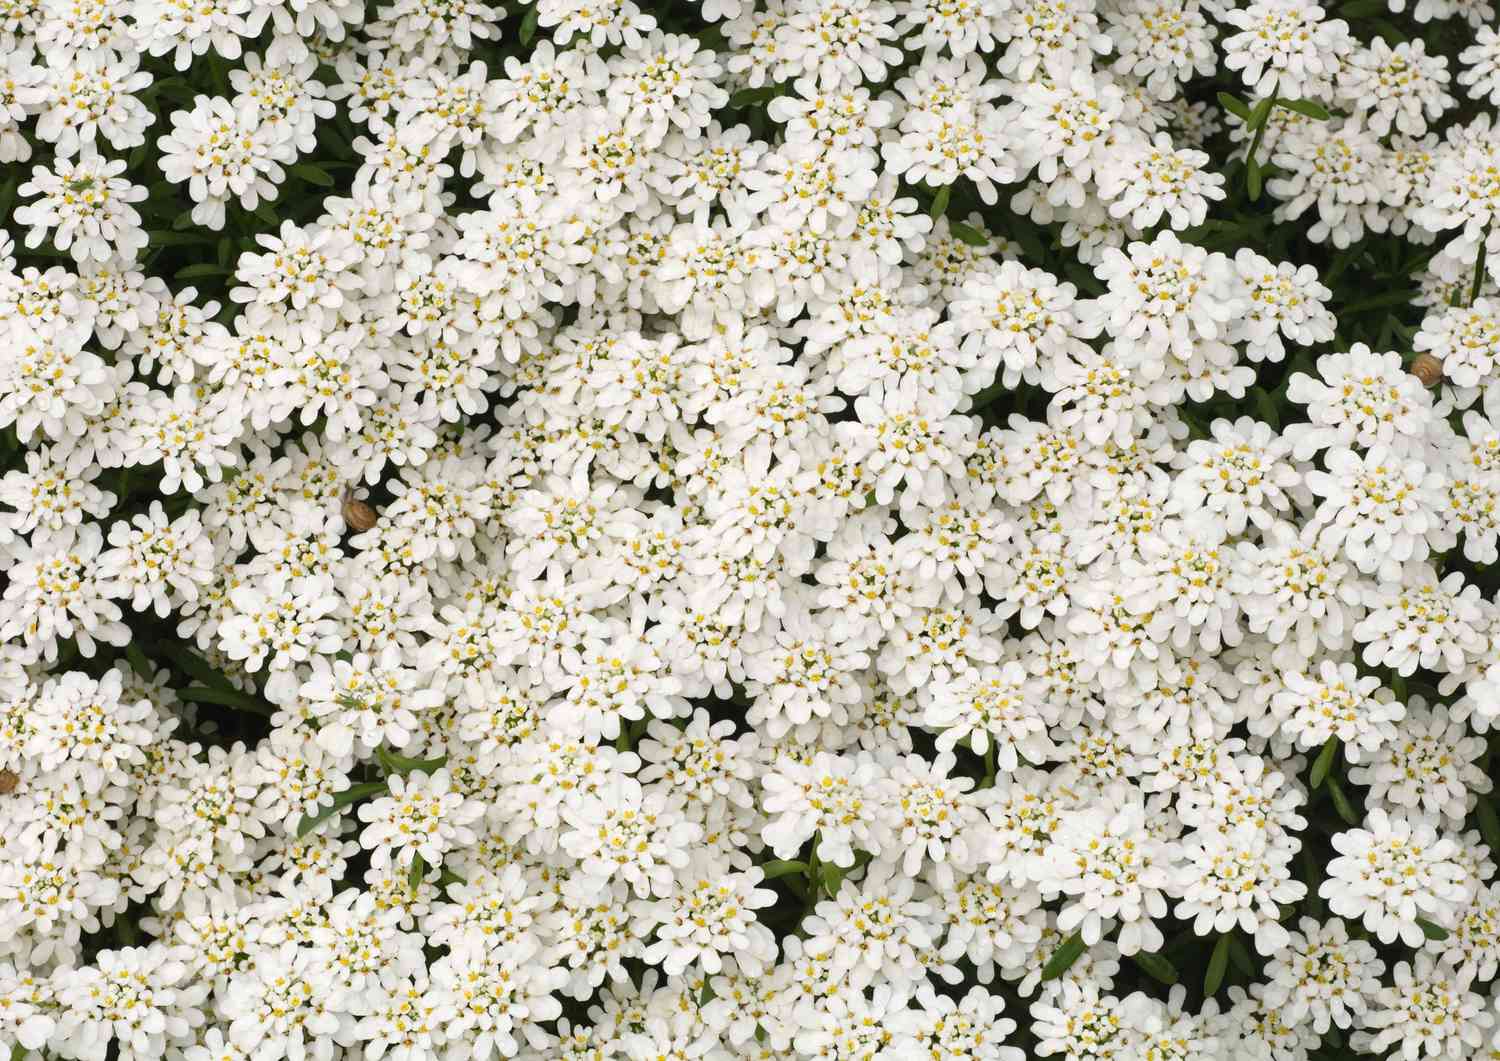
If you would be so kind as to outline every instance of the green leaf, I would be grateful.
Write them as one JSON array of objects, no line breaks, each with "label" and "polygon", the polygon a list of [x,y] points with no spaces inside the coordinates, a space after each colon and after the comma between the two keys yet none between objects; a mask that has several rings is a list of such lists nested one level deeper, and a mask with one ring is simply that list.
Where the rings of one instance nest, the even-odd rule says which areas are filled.
[{"label": "green leaf", "polygon": [[149,681],[154,673],[154,669],[142,651],[137,640],[132,640],[126,645],[125,650],[126,659],[134,673],[144,680]]},{"label": "green leaf", "polygon": [[1290,100],[1277,98],[1276,104],[1286,109],[1318,121],[1328,121],[1331,117],[1330,112],[1314,101],[1302,99],[1296,100]]},{"label": "green leaf", "polygon": [[945,214],[951,195],[951,185],[942,185],[936,192],[929,209],[929,216],[935,219]]},{"label": "green leaf", "polygon": [[1478,826],[1485,843],[1490,849],[1491,854],[1500,853],[1500,820],[1491,801],[1481,795],[1477,800],[1476,813]]},{"label": "green leaf", "polygon": [[1154,979],[1163,984],[1169,986],[1177,983],[1179,976],[1175,965],[1163,955],[1154,953],[1139,953],[1132,956],[1132,961]]},{"label": "green leaf", "polygon": [[296,837],[300,839],[317,828],[324,822],[346,807],[378,792],[387,791],[387,784],[383,782],[368,782],[357,784],[335,795],[331,805],[320,808],[318,813],[311,817],[304,815],[297,826]]},{"label": "green leaf", "polygon": [[1229,954],[1232,964],[1244,975],[1248,978],[1254,978],[1257,974],[1257,969],[1249,953],[1244,945],[1235,934],[1230,933],[1228,937],[1230,939]]},{"label": "green leaf", "polygon": [[1448,930],[1424,918],[1419,917],[1415,920],[1428,940],[1439,941],[1447,939],[1450,935]]},{"label": "green leaf", "polygon": [[211,241],[211,237],[201,232],[177,232],[162,230],[152,230],[147,233],[150,247],[165,247],[203,244]]},{"label": "green leaf", "polygon": [[230,274],[230,270],[226,267],[211,263],[201,263],[184,267],[174,274],[176,279],[185,280],[225,276]]},{"label": "green leaf", "polygon": [[322,187],[333,187],[336,183],[334,178],[319,166],[308,164],[300,164],[290,167],[290,172],[294,175],[309,183]]},{"label": "green leaf", "polygon": [[1310,779],[1312,790],[1318,790],[1328,775],[1341,746],[1339,738],[1335,736],[1330,738],[1325,744],[1313,766]]},{"label": "green leaf", "polygon": [[1264,126],[1275,103],[1274,97],[1268,97],[1258,101],[1251,111],[1248,124],[1251,131],[1257,131]]},{"label": "green leaf", "polygon": [[1206,971],[1203,989],[1206,997],[1214,996],[1222,985],[1229,963],[1232,932],[1220,936],[1211,955]]},{"label": "green leaf", "polygon": [[535,5],[528,10],[519,28],[518,39],[523,46],[530,44],[537,31],[539,15],[539,9]]},{"label": "green leaf", "polygon": [[1269,393],[1262,387],[1252,387],[1250,392],[1255,401],[1257,410],[1262,420],[1279,431],[1281,425],[1280,411]]},{"label": "green leaf", "polygon": [[427,868],[425,861],[419,853],[414,858],[408,874],[408,886],[410,891],[415,892],[419,887],[425,876]]},{"label": "green leaf", "polygon": [[1348,798],[1336,778],[1330,776],[1327,781],[1330,794],[1335,810],[1346,823],[1352,826],[1359,824],[1360,819],[1354,810]]},{"label": "green leaf", "polygon": [[804,873],[807,868],[807,863],[799,860],[774,860],[761,865],[765,880],[773,880],[787,875]]},{"label": "green leaf", "polygon": [[746,107],[757,106],[767,102],[778,95],[781,91],[778,85],[768,84],[758,88],[744,89],[734,94],[730,100],[730,105],[734,107]]},{"label": "green leaf", "polygon": [[179,695],[184,699],[204,703],[209,703],[251,711],[255,713],[268,716],[274,713],[274,708],[257,697],[235,691],[201,686],[193,686],[180,691]]},{"label": "green leaf", "polygon": [[963,222],[950,221],[950,230],[954,236],[964,243],[976,247],[987,247],[990,241],[981,231]]},{"label": "green leaf", "polygon": [[1041,977],[1043,981],[1055,980],[1063,975],[1087,949],[1080,932],[1076,932],[1063,942],[1043,966]]},{"label": "green leaf", "polygon": [[1405,305],[1419,291],[1414,288],[1403,288],[1396,291],[1386,293],[1366,299],[1359,300],[1346,305],[1341,308],[1341,314],[1351,314],[1391,306]]},{"label": "green leaf", "polygon": [[1262,172],[1259,162],[1253,158],[1247,160],[1247,187],[1250,200],[1255,201],[1259,199],[1262,187]]},{"label": "green leaf", "polygon": [[1227,92],[1219,92],[1216,97],[1223,107],[1242,121],[1248,123],[1251,113],[1249,106],[1232,94]]},{"label": "green leaf", "polygon": [[381,747],[376,752],[377,758],[387,773],[404,775],[413,771],[430,773],[441,768],[448,760],[447,754],[431,759],[419,759],[403,756]]},{"label": "green leaf", "polygon": [[174,646],[166,649],[166,655],[181,669],[204,686],[230,692],[238,692],[225,676],[196,654],[181,646]]}]

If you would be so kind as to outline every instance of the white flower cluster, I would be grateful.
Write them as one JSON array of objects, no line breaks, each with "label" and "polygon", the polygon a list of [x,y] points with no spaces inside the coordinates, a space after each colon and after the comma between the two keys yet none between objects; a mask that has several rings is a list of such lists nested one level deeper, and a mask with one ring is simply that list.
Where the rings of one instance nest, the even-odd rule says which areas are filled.
[{"label": "white flower cluster", "polygon": [[[457,1059],[939,1061],[1305,1061],[1323,1041],[1374,1055],[1493,1059],[1500,886],[1478,825],[1492,820],[1489,729],[1500,728],[1500,611],[1486,574],[1500,556],[1500,132],[1500,41],[1483,0],[1390,0],[1396,16],[1463,36],[1456,100],[1446,56],[1417,40],[1368,39],[1304,0],[701,0],[642,9],[630,0],[11,0],[0,7],[0,153],[16,204],[0,256],[0,1052],[66,1061],[448,1061]],[[1372,233],[1416,245],[1421,325],[1372,346],[1338,330],[1331,279],[1209,211],[1260,199],[1264,220],[1353,265]],[[1208,954],[1206,992],[1141,988]],[[1204,150],[1223,119],[1246,153],[1228,168]],[[1222,114],[1201,101],[1210,82],[1251,93]]]}]

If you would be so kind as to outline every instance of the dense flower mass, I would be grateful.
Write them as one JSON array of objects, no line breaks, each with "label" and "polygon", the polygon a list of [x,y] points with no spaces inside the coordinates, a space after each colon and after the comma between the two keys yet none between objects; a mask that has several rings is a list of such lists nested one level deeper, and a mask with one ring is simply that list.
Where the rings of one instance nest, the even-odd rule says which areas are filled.
[{"label": "dense flower mass", "polygon": [[791,0],[6,0],[0,7],[0,1056],[16,1061],[1023,1061],[1493,1061],[1500,1056],[1500,808],[1494,800],[1500,681],[1500,37],[1482,0]]}]

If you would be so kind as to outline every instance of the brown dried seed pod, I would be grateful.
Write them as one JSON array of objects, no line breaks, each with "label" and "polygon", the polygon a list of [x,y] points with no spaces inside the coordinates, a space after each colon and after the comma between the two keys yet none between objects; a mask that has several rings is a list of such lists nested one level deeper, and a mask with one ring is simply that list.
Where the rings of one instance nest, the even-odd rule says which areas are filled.
[{"label": "brown dried seed pod", "polygon": [[1425,387],[1434,387],[1443,377],[1443,369],[1441,360],[1429,353],[1424,353],[1417,355],[1410,366],[1409,371],[1419,379]]},{"label": "brown dried seed pod", "polygon": [[346,493],[343,500],[342,511],[343,518],[349,528],[356,532],[362,532],[368,530],[376,524],[378,518],[374,509],[367,503],[354,497],[352,493]]},{"label": "brown dried seed pod", "polygon": [[20,778],[18,774],[10,770],[0,770],[0,796],[9,795],[15,792],[20,782]]}]

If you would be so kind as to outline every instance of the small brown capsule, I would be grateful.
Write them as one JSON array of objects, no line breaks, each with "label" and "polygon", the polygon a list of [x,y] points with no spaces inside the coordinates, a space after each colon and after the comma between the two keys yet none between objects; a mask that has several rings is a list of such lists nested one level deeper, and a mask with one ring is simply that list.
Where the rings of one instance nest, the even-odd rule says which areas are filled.
[{"label": "small brown capsule", "polygon": [[18,774],[10,770],[0,770],[0,796],[10,795],[15,792],[19,785],[20,779]]},{"label": "small brown capsule", "polygon": [[345,522],[353,532],[362,532],[368,530],[376,524],[378,518],[374,509],[367,503],[354,497],[352,493],[345,493],[342,508],[342,515]]},{"label": "small brown capsule", "polygon": [[1441,360],[1429,353],[1421,353],[1412,361],[1409,371],[1419,379],[1425,387],[1434,387],[1443,377],[1443,369]]}]

